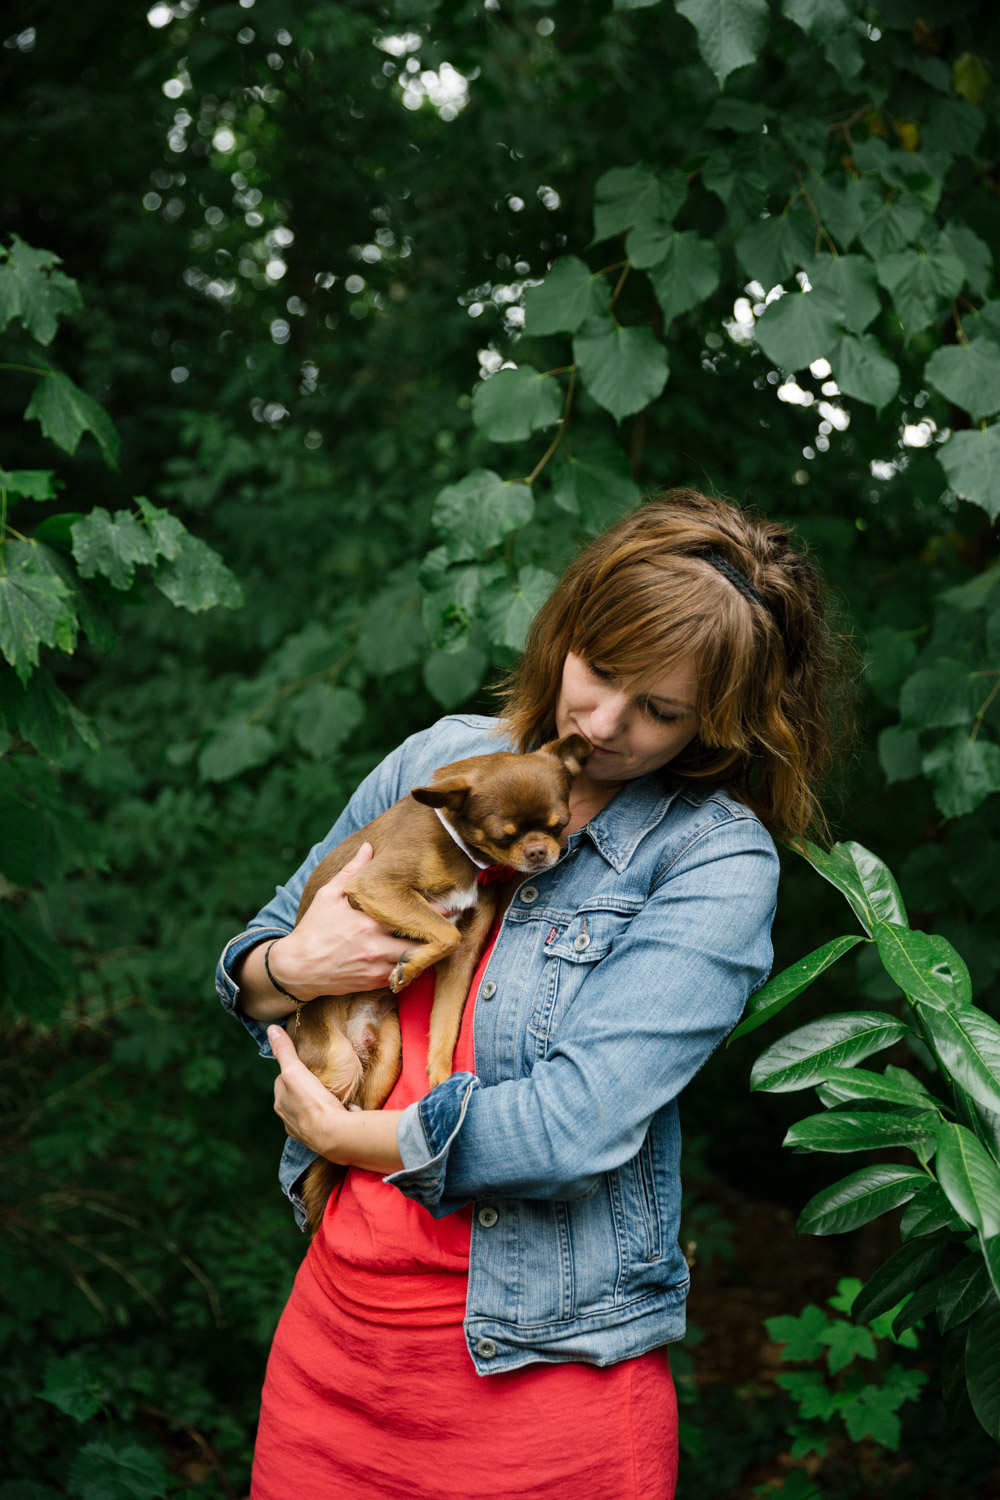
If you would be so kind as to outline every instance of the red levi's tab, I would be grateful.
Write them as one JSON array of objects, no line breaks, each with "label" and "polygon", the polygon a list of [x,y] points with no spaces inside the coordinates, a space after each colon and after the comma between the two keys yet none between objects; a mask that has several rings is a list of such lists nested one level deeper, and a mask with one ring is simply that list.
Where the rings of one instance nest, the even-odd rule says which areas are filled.
[{"label": "red levi's tab", "polygon": [[486,885],[497,882],[505,882],[520,873],[513,868],[505,865],[492,865],[482,870],[477,877],[477,884]]}]

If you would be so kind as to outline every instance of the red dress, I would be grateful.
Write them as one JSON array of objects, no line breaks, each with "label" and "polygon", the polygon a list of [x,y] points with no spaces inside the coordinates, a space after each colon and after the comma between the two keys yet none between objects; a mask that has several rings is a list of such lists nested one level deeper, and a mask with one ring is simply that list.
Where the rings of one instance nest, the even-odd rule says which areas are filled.
[{"label": "red dress", "polygon": [[[507,1500],[672,1500],[677,1468],[677,1412],[665,1347],[603,1369],[581,1363],[535,1363],[511,1372],[480,1378],[471,1362],[463,1335],[472,1212],[471,1204],[439,1220],[370,1171],[351,1168],[329,1202],[323,1223],[310,1246],[275,1334],[264,1386],[250,1500],[465,1500],[477,1494]],[[427,972],[400,999],[403,1071],[385,1107],[399,1110],[427,1093],[425,1062],[434,977]],[[474,978],[455,1055],[454,1070],[474,1072],[472,1037],[474,1001],[492,946],[491,938]]]}]

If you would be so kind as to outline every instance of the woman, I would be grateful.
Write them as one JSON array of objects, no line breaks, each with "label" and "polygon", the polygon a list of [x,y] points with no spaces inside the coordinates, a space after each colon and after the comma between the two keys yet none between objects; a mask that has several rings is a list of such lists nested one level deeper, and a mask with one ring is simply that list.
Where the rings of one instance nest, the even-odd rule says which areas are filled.
[{"label": "woman", "polygon": [[404,1073],[382,1111],[346,1111],[297,1060],[289,1035],[272,1024],[267,1033],[281,1068],[274,1103],[289,1137],[281,1179],[294,1203],[303,1170],[317,1151],[348,1169],[309,1250],[274,1341],[259,1428],[253,1500],[348,1494],[397,1500],[477,1494],[482,1485],[492,1496],[665,1500],[674,1490],[676,1413],[665,1346],[683,1335],[688,1270],[677,1242],[680,1200],[677,1095],[737,1020],[746,1000],[766,980],[778,865],[768,828],[799,835],[816,816],[815,780],[829,758],[822,694],[830,651],[819,582],[784,530],[715,499],[683,490],[649,502],[589,546],[572,564],[534,623],[521,663],[505,687],[505,718],[453,715],[400,745],[362,784],[327,838],[221,957],[219,993],[269,1052],[264,1024],[286,1019],[297,1001],[381,986],[405,945],[348,905],[342,886],[370,848],[320,892],[293,932],[304,879],[324,853],[424,779],[438,765],[506,743],[521,751],[578,731],[595,746],[571,792],[564,856],[551,870],[502,891],[500,917],[470,990],[452,1077],[426,1095],[422,1074],[432,979],[426,975],[401,997]]}]

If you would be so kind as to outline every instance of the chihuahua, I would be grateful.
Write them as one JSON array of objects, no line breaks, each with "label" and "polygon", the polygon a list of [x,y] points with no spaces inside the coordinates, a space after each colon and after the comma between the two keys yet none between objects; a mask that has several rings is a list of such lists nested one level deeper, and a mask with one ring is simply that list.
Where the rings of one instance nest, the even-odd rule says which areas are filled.
[{"label": "chihuahua", "polygon": [[[559,838],[569,819],[568,792],[592,746],[574,733],[527,754],[500,752],[471,757],[437,769],[429,785],[418,787],[325,856],[308,878],[296,917],[300,921],[319,889],[347,864],[365,841],[373,845],[373,857],[344,887],[349,902],[416,946],[402,956],[390,975],[390,990],[317,998],[298,1007],[294,1034],[299,1057],[349,1107],[379,1109],[391,1092],[401,1069],[400,1029],[393,997],[428,968],[437,964],[426,1070],[432,1087],[449,1077],[469,986],[496,912],[495,886],[480,884],[477,876],[489,866],[507,866],[513,874],[536,874],[553,866],[560,854]],[[309,1228],[315,1232],[340,1169],[320,1157],[309,1170],[304,1188]]]}]

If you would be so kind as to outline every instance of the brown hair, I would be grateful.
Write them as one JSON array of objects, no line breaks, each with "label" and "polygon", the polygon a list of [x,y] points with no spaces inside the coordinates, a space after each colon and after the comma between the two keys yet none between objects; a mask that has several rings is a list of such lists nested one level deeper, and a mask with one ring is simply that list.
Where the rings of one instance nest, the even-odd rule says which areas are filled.
[{"label": "brown hair", "polygon": [[[812,827],[826,833],[816,791],[830,760],[832,735],[825,699],[846,646],[827,626],[823,582],[811,562],[790,547],[787,529],[723,500],[681,488],[646,502],[585,548],[571,564],[533,622],[522,658],[501,687],[505,720],[519,749],[533,749],[554,734],[556,705],[565,657],[571,651],[635,682],[663,672],[690,656],[698,655],[697,738],[668,765],[668,774],[716,781],[749,804],[769,827],[797,838]],[[711,552],[750,581],[749,597],[700,553]]]}]

